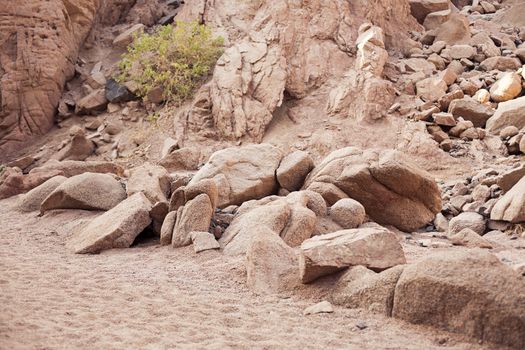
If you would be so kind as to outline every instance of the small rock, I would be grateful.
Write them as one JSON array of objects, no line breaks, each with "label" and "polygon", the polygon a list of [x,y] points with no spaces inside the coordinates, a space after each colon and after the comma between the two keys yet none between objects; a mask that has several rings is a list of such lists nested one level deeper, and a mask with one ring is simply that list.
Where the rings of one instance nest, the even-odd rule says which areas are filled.
[{"label": "small rock", "polygon": [[208,232],[191,232],[190,235],[193,245],[195,253],[199,253],[203,251],[220,249],[220,246],[213,234],[211,234]]},{"label": "small rock", "polygon": [[318,314],[321,313],[333,313],[334,311],[333,307],[331,303],[327,301],[323,301],[316,304],[306,308],[303,312],[304,315]]}]

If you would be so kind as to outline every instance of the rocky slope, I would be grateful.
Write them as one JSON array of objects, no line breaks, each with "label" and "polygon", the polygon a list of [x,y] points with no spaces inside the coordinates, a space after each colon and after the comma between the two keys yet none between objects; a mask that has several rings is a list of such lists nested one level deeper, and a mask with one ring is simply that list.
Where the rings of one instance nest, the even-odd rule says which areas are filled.
[{"label": "rocky slope", "polygon": [[[488,347],[521,349],[525,346],[525,65],[525,24],[519,14],[524,5],[517,1],[390,0],[386,1],[209,1],[114,1],[57,1],[38,27],[19,13],[43,5],[24,3],[0,19],[5,50],[1,54],[2,108],[0,197],[13,217],[32,217],[33,229],[56,226],[62,215],[70,223],[59,235],[64,254],[82,264],[81,254],[101,253],[101,259],[131,254],[123,249],[145,242],[155,249],[147,254],[183,254],[191,271],[204,254],[239,272],[241,287],[259,301],[262,295],[292,296],[297,303],[324,301],[307,309],[306,314],[358,309],[398,320],[380,322],[408,322],[458,334]],[[208,80],[183,107],[164,105],[162,100],[139,101],[135,96],[132,84],[113,81],[117,61],[136,32],[171,23],[175,19],[201,21],[225,38],[225,51]],[[43,35],[43,40],[35,47],[25,45]],[[24,42],[21,27],[34,36]],[[66,28],[48,35],[54,25]],[[42,244],[56,244],[56,239],[46,239]],[[32,144],[21,147],[28,136]],[[56,46],[57,55],[48,54]]]}]

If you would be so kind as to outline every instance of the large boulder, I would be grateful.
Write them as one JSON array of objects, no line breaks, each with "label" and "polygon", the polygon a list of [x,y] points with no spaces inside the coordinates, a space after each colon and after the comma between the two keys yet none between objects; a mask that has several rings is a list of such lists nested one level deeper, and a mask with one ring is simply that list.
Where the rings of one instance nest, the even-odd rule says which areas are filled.
[{"label": "large boulder", "polygon": [[208,232],[213,213],[213,208],[210,198],[205,194],[201,194],[187,202],[184,206],[179,208],[177,212],[176,222],[173,231],[171,243],[173,247],[181,247],[191,244],[191,232]]},{"label": "large boulder", "polygon": [[423,24],[424,21],[428,14],[435,12],[447,10],[449,9],[449,0],[409,0],[410,7],[412,15],[417,19],[419,23]]},{"label": "large boulder", "polygon": [[403,250],[394,233],[378,225],[377,226],[347,230],[340,231],[313,237],[303,242],[301,246],[299,262],[300,274],[303,283],[308,283],[318,278],[341,270],[350,266],[361,265],[376,271],[381,271],[406,262]]},{"label": "large boulder", "polygon": [[27,192],[42,184],[51,178],[62,174],[61,172],[53,170],[36,173],[31,173],[26,175],[22,173],[21,169],[14,167],[16,168],[7,168],[2,172],[0,174],[0,199],[8,198],[12,196]]},{"label": "large boulder", "polygon": [[525,345],[525,280],[509,267],[500,262],[496,257],[485,251],[476,249],[448,251],[434,254],[414,264],[405,267],[395,287],[392,316],[412,323],[435,326],[447,330],[472,336],[480,340],[509,346],[516,349],[522,349]]},{"label": "large boulder", "polygon": [[496,102],[503,102],[511,100],[521,94],[522,88],[522,84],[521,77],[519,74],[512,72],[508,72],[503,75],[503,77],[493,84],[490,90],[491,99]]},{"label": "large boulder", "polygon": [[107,174],[85,173],[67,179],[45,198],[40,207],[41,212],[57,209],[73,209],[96,210],[108,210],[114,207],[126,198],[126,192],[121,183],[112,176]]},{"label": "large boulder", "polygon": [[245,253],[255,232],[260,227],[264,227],[281,237],[286,244],[293,247],[298,246],[305,240],[315,234],[319,218],[325,217],[327,210],[325,202],[319,194],[311,191],[292,192],[286,198],[273,196],[256,201],[250,201],[243,204],[238,210],[234,219],[221,237],[220,242],[224,249],[224,254],[237,255]]},{"label": "large boulder", "polygon": [[154,204],[158,202],[168,202],[168,198],[171,186],[169,174],[165,168],[147,163],[135,168],[130,171],[131,174],[126,186],[127,195],[130,196],[138,192],[143,192],[148,199]]},{"label": "large boulder", "polygon": [[93,173],[111,173],[119,176],[123,176],[124,170],[122,166],[112,162],[102,161],[80,161],[68,160],[64,161],[50,160],[40,167],[35,168],[30,171],[28,175],[36,174],[54,172],[66,177],[70,177],[88,172]]},{"label": "large boulder", "polygon": [[[307,179],[304,188],[315,190],[320,188],[319,184],[332,184],[343,192],[363,205],[368,215],[375,221],[381,224],[392,225],[404,231],[412,231],[419,228],[434,219],[435,215],[441,210],[441,195],[439,189],[431,176],[407,160],[398,151],[379,151],[373,150],[363,151],[357,148],[349,147],[334,152],[325,158],[311,173]],[[327,199],[325,193],[320,193]]]},{"label": "large boulder", "polygon": [[450,235],[454,235],[460,232],[466,228],[471,229],[479,235],[484,235],[486,227],[486,223],[484,217],[476,212],[464,212],[451,219],[449,223],[448,231]]},{"label": "large boulder", "polygon": [[293,249],[286,244],[281,238],[272,231],[266,227],[263,226],[253,232],[253,236],[247,249],[246,258],[247,284],[252,291],[260,293],[277,293],[292,289],[295,286],[300,284],[299,277],[297,273],[297,258]]},{"label": "large boulder", "polygon": [[89,253],[98,253],[104,250],[115,248],[125,248],[130,246],[138,235],[152,222],[149,213],[152,205],[143,193],[136,193],[100,216],[96,218],[87,225],[76,232],[68,244],[75,252],[80,254]]},{"label": "large boulder", "polygon": [[494,133],[498,133],[502,129],[508,126],[514,126],[520,129],[525,128],[525,118],[523,117],[525,114],[525,96],[516,99],[505,102],[500,103],[497,109],[494,114],[487,122],[486,129],[490,132]]},{"label": "large boulder", "polygon": [[260,144],[237,148],[234,147],[215,152],[210,158],[208,162],[198,171],[192,179],[189,184],[194,184],[204,179],[214,179],[218,185],[219,191],[219,207],[225,207],[233,204],[239,205],[248,200],[262,198],[276,193],[278,189],[278,184],[275,174],[283,156],[279,149],[269,144]]},{"label": "large boulder", "polygon": [[[18,151],[20,143],[32,135],[42,135],[53,126],[55,110],[58,105],[65,82],[74,75],[78,52],[80,47],[90,30],[101,0],[91,0],[65,1],[59,0],[26,0],[18,2],[2,1],[2,16],[0,20],[1,33],[0,38],[2,57],[0,61],[0,94],[1,98],[0,123],[0,159],[6,157],[10,151]],[[24,34],[20,32],[21,28],[25,28]],[[33,17],[38,13],[38,21]]]},{"label": "large boulder", "polygon": [[464,120],[468,120],[472,122],[475,127],[484,127],[488,120],[494,113],[492,108],[484,104],[480,103],[471,97],[465,96],[464,98],[451,101],[448,111],[456,118],[462,117]]},{"label": "large boulder", "polygon": [[365,220],[366,216],[365,208],[358,202],[350,198],[345,198],[336,202],[329,210],[329,217],[333,220],[343,228],[346,229],[351,229],[356,228],[362,224]]},{"label": "large boulder", "polygon": [[35,211],[40,210],[41,203],[43,202],[45,198],[64,182],[68,179],[63,176],[55,176],[45,182],[39,186],[33,189],[24,195],[20,199],[17,206],[18,210],[26,212]]},{"label": "large boulder", "polygon": [[314,163],[312,157],[307,152],[301,151],[295,151],[285,156],[279,165],[276,174],[279,185],[283,188],[291,192],[299,190],[302,186],[307,175],[314,167]]},{"label": "large boulder", "polygon": [[520,181],[509,190],[504,196],[500,198],[491,211],[491,219],[505,221],[514,223],[525,222],[525,176]]}]

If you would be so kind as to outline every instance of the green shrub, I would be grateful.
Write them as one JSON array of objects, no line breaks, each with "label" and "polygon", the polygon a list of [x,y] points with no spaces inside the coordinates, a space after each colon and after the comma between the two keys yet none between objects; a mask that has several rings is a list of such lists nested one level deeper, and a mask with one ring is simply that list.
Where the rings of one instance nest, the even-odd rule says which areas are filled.
[{"label": "green shrub", "polygon": [[128,52],[124,54],[119,64],[121,74],[116,78],[120,82],[132,81],[138,86],[138,94],[142,97],[146,97],[150,91],[160,87],[165,101],[179,103],[191,97],[194,90],[210,72],[222,53],[223,38],[213,38],[210,28],[197,22],[184,22],[178,21],[175,26],[169,25],[160,27],[152,34],[143,33],[135,37],[133,42],[128,48]]}]

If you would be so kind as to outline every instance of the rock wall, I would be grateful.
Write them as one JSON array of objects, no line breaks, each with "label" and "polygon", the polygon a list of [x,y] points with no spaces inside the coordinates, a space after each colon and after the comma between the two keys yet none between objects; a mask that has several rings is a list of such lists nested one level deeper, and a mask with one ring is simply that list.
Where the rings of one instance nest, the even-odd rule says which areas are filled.
[{"label": "rock wall", "polygon": [[26,140],[32,135],[42,135],[53,126],[53,119],[65,82],[74,75],[74,67],[79,48],[90,29],[96,13],[102,0],[0,0],[0,150],[5,153],[17,148],[20,142]]},{"label": "rock wall", "polygon": [[265,129],[273,118],[272,114],[282,103],[285,96],[297,99],[307,96],[332,79],[338,79],[344,71],[352,66],[355,60],[355,43],[360,25],[368,21],[384,29],[387,49],[403,50],[409,42],[408,30],[418,30],[418,24],[410,14],[408,1],[389,0],[385,1],[347,1],[343,0],[329,1],[314,0],[304,1],[277,1],[263,0],[244,2],[233,0],[198,0],[187,1],[178,19],[187,20],[196,19],[211,26],[217,34],[223,35],[229,47],[219,61],[211,82],[203,87],[191,107],[182,117],[191,132],[201,132],[207,127],[206,136],[210,135],[210,128],[217,138],[236,139],[246,136],[255,140],[261,139]]}]

